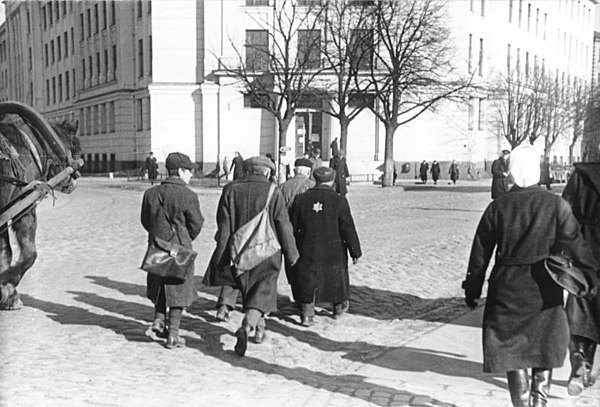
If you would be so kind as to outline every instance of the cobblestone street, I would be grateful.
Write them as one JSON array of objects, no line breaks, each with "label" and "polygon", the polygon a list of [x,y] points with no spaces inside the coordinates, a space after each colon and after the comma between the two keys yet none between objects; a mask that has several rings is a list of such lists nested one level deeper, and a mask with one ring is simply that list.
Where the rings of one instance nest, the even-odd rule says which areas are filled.
[{"label": "cobblestone street", "polygon": [[[489,187],[485,182],[422,186],[404,182],[405,188],[382,188],[367,184],[351,185],[348,196],[364,253],[357,265],[350,265],[351,302],[348,316],[334,321],[326,308],[318,312],[314,328],[301,328],[283,272],[279,282],[279,312],[267,320],[267,340],[261,345],[250,343],[245,358],[234,354],[235,332],[242,319],[241,306],[228,323],[215,321],[215,306],[218,290],[200,284],[214,245],[215,211],[220,189],[195,186],[206,223],[194,245],[199,254],[195,269],[200,299],[183,315],[182,334],[187,340],[187,349],[166,350],[163,341],[150,333],[154,307],[145,297],[145,273],[138,268],[146,248],[146,235],[138,219],[142,195],[149,184],[133,181],[83,178],[73,195],[58,194],[55,204],[48,198],[39,206],[38,260],[18,287],[25,305],[20,311],[0,312],[0,406],[328,406],[511,406],[504,376],[482,374],[481,323],[482,307],[472,312],[464,305],[460,285],[465,273],[470,246],[477,223],[489,200]],[[566,395],[567,366],[555,372],[549,407],[600,406],[600,383],[576,400]]]}]

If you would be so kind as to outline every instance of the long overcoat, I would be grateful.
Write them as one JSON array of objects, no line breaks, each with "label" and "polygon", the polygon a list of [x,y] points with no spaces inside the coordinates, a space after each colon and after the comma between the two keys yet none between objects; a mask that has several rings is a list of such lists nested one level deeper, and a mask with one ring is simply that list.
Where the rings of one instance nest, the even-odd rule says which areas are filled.
[{"label": "long overcoat", "polygon": [[[144,194],[141,211],[141,223],[148,233],[149,240],[154,236],[180,244],[188,248],[192,248],[192,242],[199,234],[202,228],[204,219],[201,213],[199,202],[197,195],[187,187],[184,181],[177,177],[169,177],[159,185],[150,188]],[[182,282],[173,279],[165,278],[148,273],[147,278],[147,297],[155,303],[158,299],[160,292],[164,288],[167,307],[188,307],[197,297],[194,285],[194,273],[190,273],[186,279]],[[179,237],[173,231],[167,219],[164,210],[173,223]],[[162,198],[163,206],[158,199],[159,193]]]},{"label": "long overcoat", "polygon": [[359,258],[362,254],[360,244],[347,199],[336,193],[330,186],[320,184],[297,197],[290,211],[290,218],[294,227],[294,234],[300,254],[300,259],[292,271],[293,276],[290,282],[296,301],[307,303],[311,303],[316,289],[316,302],[339,303],[349,299],[348,252],[352,258]]},{"label": "long overcoat", "polygon": [[435,162],[433,164],[432,162],[431,170],[430,170],[432,177],[433,180],[436,181],[439,179],[441,171],[439,163]]},{"label": "long overcoat", "polygon": [[342,157],[334,156],[330,161],[330,168],[333,168],[336,172],[334,182],[334,188],[337,192],[343,196],[347,195],[347,178],[350,174],[347,165],[346,158]]},{"label": "long overcoat", "polygon": [[[573,212],[580,224],[583,235],[592,248],[597,262],[600,264],[600,163],[577,163],[573,172],[563,192],[563,196],[570,204]],[[600,295],[587,299],[574,297],[570,295],[568,299],[566,308],[571,334],[580,336],[590,339],[596,343],[600,343]]]},{"label": "long overcoat", "polygon": [[504,176],[504,173],[509,173],[509,169],[508,162],[503,158],[501,157],[493,161],[491,170],[492,174],[491,198],[494,199],[508,192],[509,188],[510,177]]},{"label": "long overcoat", "polygon": [[419,172],[421,180],[425,183],[426,182],[428,177],[427,174],[429,169],[429,165],[425,162],[422,162],[420,165]]},{"label": "long overcoat", "polygon": [[272,256],[261,263],[253,269],[242,274],[239,278],[235,276],[235,271],[231,265],[230,249],[229,244],[231,236],[241,227],[252,219],[264,209],[271,183],[264,176],[248,174],[238,180],[225,185],[217,207],[217,221],[218,229],[215,236],[216,247],[203,280],[204,284],[211,286],[227,285],[239,288],[242,294],[244,309],[256,309],[264,313],[276,311],[277,295],[277,281],[282,262],[282,252],[291,264],[295,263],[299,257],[294,238],[292,228],[282,194],[279,189],[275,190],[269,205],[269,217],[282,249]]},{"label": "long overcoat", "polygon": [[473,242],[466,279],[463,286],[467,298],[476,299],[480,297],[489,261],[496,247],[495,263],[488,281],[488,290],[483,321],[483,334],[484,372],[503,372],[532,367],[551,368],[562,366],[566,353],[569,337],[566,314],[563,308],[563,290],[551,278],[544,268],[543,261],[550,253],[560,248],[577,260],[595,270],[596,264],[567,202],[560,197],[540,188],[536,185],[528,188],[513,187],[508,193],[491,202],[482,216]]}]

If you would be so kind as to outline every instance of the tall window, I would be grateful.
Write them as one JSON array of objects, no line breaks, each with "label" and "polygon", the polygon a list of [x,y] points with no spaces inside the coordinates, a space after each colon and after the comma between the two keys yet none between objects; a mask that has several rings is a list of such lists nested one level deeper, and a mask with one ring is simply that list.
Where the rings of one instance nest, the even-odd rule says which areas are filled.
[{"label": "tall window", "polygon": [[80,15],[80,30],[81,34],[80,37],[80,41],[84,41],[85,37],[84,17],[84,15],[82,12]]},{"label": "tall window", "polygon": [[143,11],[143,2],[140,0],[138,0],[137,3],[137,17],[140,18],[142,17]]},{"label": "tall window", "polygon": [[479,105],[478,106],[478,130],[484,130],[484,121],[485,103],[485,99],[479,97],[478,101]]},{"label": "tall window", "polygon": [[468,49],[468,71],[470,75],[472,71],[473,53],[473,35],[471,34],[469,34]]},{"label": "tall window", "polygon": [[518,26],[519,28],[522,27],[522,18],[523,4],[523,0],[519,0],[518,13]]},{"label": "tall window", "polygon": [[373,32],[369,30],[352,30],[349,45],[350,49],[349,51],[351,63],[355,69],[362,70],[366,70],[371,68],[373,64]]},{"label": "tall window", "polygon": [[75,41],[74,40],[74,29],[75,28],[71,27],[71,54],[75,53],[74,52]]},{"label": "tall window", "polygon": [[540,11],[538,7],[536,10],[535,33],[536,38],[539,34],[539,13]]},{"label": "tall window", "polygon": [[75,97],[76,95],[76,88],[77,90],[76,81],[76,72],[74,68],[72,70],[72,84],[73,82],[72,93],[73,91],[72,96]]},{"label": "tall window", "polygon": [[50,82],[48,78],[46,81],[46,104],[49,105],[50,103]]},{"label": "tall window", "polygon": [[481,8],[480,13],[483,18],[485,15],[485,0],[480,0],[480,4]]},{"label": "tall window", "polygon": [[116,9],[115,0],[112,0],[110,3],[111,11],[110,9],[111,21],[111,26],[116,24]]},{"label": "tall window", "polygon": [[65,74],[65,99],[68,100],[70,99],[70,82],[69,71],[66,71]]},{"label": "tall window", "polygon": [[69,32],[65,31],[63,36],[64,42],[64,51],[65,49],[64,55],[66,58],[69,54],[69,46],[68,33]]},{"label": "tall window", "polygon": [[141,77],[140,78],[144,76],[144,59],[143,44],[143,40],[139,38],[138,43],[138,77]]},{"label": "tall window", "polygon": [[509,23],[512,23],[513,7],[514,0],[509,0],[509,17],[508,19]]},{"label": "tall window", "polygon": [[58,77],[58,101],[61,102],[62,102],[63,94],[63,89],[62,74],[59,74]]},{"label": "tall window", "polygon": [[101,71],[100,67],[101,68],[100,54],[98,51],[96,54],[96,67],[97,83],[100,83]]},{"label": "tall window", "polygon": [[109,62],[108,49],[105,49],[104,52],[104,65],[105,81],[108,81],[109,79]]},{"label": "tall window", "polygon": [[109,126],[109,131],[114,133],[115,129],[115,121],[116,123],[115,114],[115,107],[114,102],[109,102],[108,107],[108,112],[109,120],[108,118]]},{"label": "tall window", "polygon": [[146,98],[146,129],[149,130],[151,129],[151,111],[150,98]]},{"label": "tall window", "polygon": [[527,32],[530,32],[531,20],[531,3],[528,3],[527,8]]},{"label": "tall window", "polygon": [[87,36],[88,38],[91,37],[92,30],[91,29],[91,11],[89,8],[86,10],[87,22]]},{"label": "tall window", "polygon": [[52,103],[55,104],[56,102],[56,78],[54,77],[52,77]]},{"label": "tall window", "polygon": [[479,45],[479,50],[478,69],[478,74],[479,76],[483,76],[483,70],[484,50],[484,42],[483,38],[480,38]]},{"label": "tall window", "polygon": [[83,85],[84,89],[86,85],[86,79],[87,75],[86,74],[86,61],[84,57],[82,60],[82,77]]},{"label": "tall window", "polygon": [[143,100],[141,99],[137,99],[136,102],[136,117],[137,131],[142,131],[143,129]]},{"label": "tall window", "polygon": [[41,14],[42,20],[42,25],[44,30],[48,29],[47,28],[46,10],[45,9],[46,6],[42,6],[40,14]]},{"label": "tall window", "polygon": [[469,97],[468,110],[468,130],[473,130],[474,128],[474,99],[473,97]]},{"label": "tall window", "polygon": [[320,59],[321,37],[320,30],[298,30],[298,54],[297,52],[298,65],[308,69],[312,69],[320,67]]},{"label": "tall window", "polygon": [[510,75],[511,65],[511,44],[508,44],[507,47],[507,60],[506,58],[508,72]]},{"label": "tall window", "polygon": [[268,49],[268,30],[246,30],[246,42],[245,46],[246,52],[246,68],[252,71],[263,71],[268,69],[269,58]]},{"label": "tall window", "polygon": [[152,34],[148,38],[148,60],[149,58],[148,70],[149,74],[152,74],[153,56]]},{"label": "tall window", "polygon": [[112,48],[113,66],[113,80],[115,80],[117,75],[117,49],[116,45],[113,45]]},{"label": "tall window", "polygon": [[93,129],[93,133],[96,134],[97,134],[99,129],[98,126],[98,106],[96,105],[95,104],[92,108],[92,113]]},{"label": "tall window", "polygon": [[90,82],[90,86],[93,86],[93,59],[91,55],[88,58],[88,65]]},{"label": "tall window", "polygon": [[107,3],[108,2],[104,1],[102,3],[102,11],[103,19],[102,17],[103,25],[103,29],[106,29],[107,27]]},{"label": "tall window", "polygon": [[92,122],[91,111],[91,107],[86,107],[86,118],[85,122],[86,132],[88,135],[91,135],[92,131]]},{"label": "tall window", "polygon": [[57,59],[60,61],[62,57],[61,41],[61,37],[59,35],[57,38]]},{"label": "tall window", "polygon": [[51,63],[54,64],[55,62],[55,53],[54,40],[51,40],[50,44],[51,58]]},{"label": "tall window", "polygon": [[99,33],[99,6],[100,5],[96,4],[94,6],[94,19],[95,23],[94,30],[95,33]]},{"label": "tall window", "polygon": [[101,133],[106,133],[107,125],[106,105],[107,104],[101,104],[100,107],[100,117]]},{"label": "tall window", "polygon": [[32,70],[33,64],[32,48],[30,47],[28,50],[28,66],[29,70]]},{"label": "tall window", "polygon": [[45,65],[48,66],[49,64],[49,55],[48,44],[46,44],[44,45],[45,57]]}]

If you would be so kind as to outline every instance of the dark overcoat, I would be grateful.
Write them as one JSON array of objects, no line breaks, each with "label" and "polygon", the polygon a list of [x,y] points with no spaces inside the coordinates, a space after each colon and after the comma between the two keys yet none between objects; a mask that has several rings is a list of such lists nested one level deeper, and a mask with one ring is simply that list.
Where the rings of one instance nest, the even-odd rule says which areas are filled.
[{"label": "dark overcoat", "polygon": [[509,185],[510,177],[504,176],[504,174],[509,172],[508,162],[502,157],[501,157],[493,161],[491,170],[492,174],[491,198],[494,199],[506,193],[509,189]]},{"label": "dark overcoat", "polygon": [[[235,271],[231,266],[230,247],[229,243],[232,235],[241,227],[252,219],[264,209],[271,184],[265,176],[248,174],[238,180],[225,185],[217,207],[217,221],[218,229],[215,236],[216,247],[203,280],[204,284],[211,286],[229,285],[240,289],[243,299],[244,309],[256,309],[264,313],[276,311],[277,295],[277,281],[282,262],[281,250],[251,270],[246,272],[239,278],[235,277]],[[284,255],[291,264],[295,263],[299,257],[294,238],[292,228],[284,201],[280,190],[276,189],[269,205],[269,215],[271,223],[276,233]]]},{"label": "dark overcoat", "polygon": [[155,157],[147,157],[146,160],[146,167],[148,174],[149,181],[150,180],[154,180],[157,178],[158,166],[157,161]]},{"label": "dark overcoat", "polygon": [[347,165],[345,157],[340,157],[342,158],[336,156],[330,160],[330,168],[333,168],[336,172],[334,182],[334,188],[337,192],[343,196],[347,195],[347,178],[350,174]]},{"label": "dark overcoat", "polygon": [[349,299],[348,252],[352,258],[359,258],[362,254],[360,244],[347,199],[337,193],[329,186],[321,184],[296,197],[290,212],[290,218],[294,227],[294,234],[301,258],[293,269],[290,282],[297,301],[307,303],[311,302],[316,288],[316,302],[339,303]]},{"label": "dark overcoat", "polygon": [[233,180],[237,180],[243,176],[243,158],[240,156],[235,156],[232,161],[232,164],[230,170],[233,174]]},{"label": "dark overcoat", "polygon": [[433,180],[436,181],[439,179],[440,175],[441,172],[439,163],[435,162],[437,163],[432,163],[431,170],[430,170],[432,177]]},{"label": "dark overcoat", "polygon": [[449,170],[450,177],[452,181],[455,181],[459,179],[459,169],[458,164],[454,163],[455,164],[451,164]]},{"label": "dark overcoat", "polygon": [[[600,265],[600,163],[575,163],[575,170],[571,176],[563,192],[563,196],[570,204],[574,215],[580,223],[583,235],[590,245],[597,261]],[[596,343],[600,343],[600,295],[587,299],[574,297],[570,295],[568,299],[566,308],[571,334],[577,335],[590,339]]]},{"label": "dark overcoat", "polygon": [[483,322],[483,334],[484,372],[502,372],[533,367],[549,369],[562,366],[566,354],[569,336],[566,314],[563,308],[563,290],[550,278],[542,262],[551,252],[558,250],[557,244],[575,259],[595,269],[595,262],[567,202],[560,197],[536,186],[526,188],[513,187],[508,193],[491,202],[482,216],[473,242],[466,279],[463,286],[466,298],[476,299],[480,297],[489,261],[496,247],[496,259],[488,281],[488,291]]},{"label": "dark overcoat", "polygon": [[[177,177],[169,177],[159,185],[150,188],[144,194],[141,212],[141,223],[148,233],[148,238],[156,237],[178,243],[188,248],[192,248],[192,242],[199,234],[203,225],[204,219],[201,213],[197,195],[187,187],[184,181]],[[155,303],[158,299],[160,292],[164,287],[167,307],[188,307],[197,297],[194,285],[194,273],[190,273],[184,282],[172,279],[164,278],[148,273],[147,278],[147,297]],[[179,239],[172,229],[166,217],[158,198],[159,193],[162,197],[165,210],[179,235]]]},{"label": "dark overcoat", "polygon": [[426,163],[424,162],[420,164],[420,170],[419,168],[420,177],[423,182],[426,182],[428,178],[427,174],[429,169],[429,165]]}]

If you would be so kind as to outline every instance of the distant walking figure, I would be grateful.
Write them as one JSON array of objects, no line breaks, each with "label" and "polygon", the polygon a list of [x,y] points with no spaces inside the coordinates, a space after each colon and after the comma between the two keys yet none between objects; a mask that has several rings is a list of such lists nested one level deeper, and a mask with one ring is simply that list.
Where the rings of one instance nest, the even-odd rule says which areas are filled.
[{"label": "distant walking figure", "polygon": [[450,177],[454,185],[456,182],[459,178],[459,168],[455,161],[456,160],[453,160],[451,166],[450,164],[449,171]]},{"label": "distant walking figure", "polygon": [[509,191],[509,177],[510,173],[508,160],[510,156],[510,150],[503,150],[501,156],[497,159],[493,161],[491,170],[493,178],[492,181],[491,193],[491,197],[493,200]]},{"label": "distant walking figure", "polygon": [[440,172],[441,172],[439,163],[435,160],[432,163],[430,171],[434,184],[437,184],[437,180],[438,180],[440,176]]},{"label": "distant walking figure", "polygon": [[337,155],[330,160],[330,168],[333,168],[335,170],[335,174],[334,187],[335,191],[344,196],[347,194],[347,178],[350,174],[347,166],[346,159],[344,156],[345,152],[341,149],[339,149]]},{"label": "distant walking figure", "polygon": [[423,184],[426,184],[428,177],[428,173],[429,167],[428,163],[424,160],[420,165],[419,174],[420,174],[420,178]]},{"label": "distant walking figure", "polygon": [[227,180],[229,179],[230,166],[230,163],[228,158],[229,157],[225,156],[222,164],[224,173],[223,175],[226,181]]},{"label": "distant walking figure", "polygon": [[158,167],[157,161],[153,154],[153,152],[149,152],[149,156],[146,158],[145,165],[148,174],[148,178],[151,184],[152,185],[153,185],[157,177]]},{"label": "distant walking figure", "polygon": [[236,180],[242,177],[243,173],[243,159],[239,152],[236,151],[232,163],[230,170],[231,171],[233,172],[233,180]]},{"label": "distant walking figure", "polygon": [[330,144],[331,151],[331,155],[332,157],[336,156],[339,150],[338,141],[337,136]]}]

